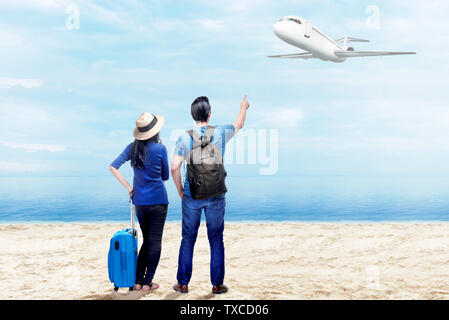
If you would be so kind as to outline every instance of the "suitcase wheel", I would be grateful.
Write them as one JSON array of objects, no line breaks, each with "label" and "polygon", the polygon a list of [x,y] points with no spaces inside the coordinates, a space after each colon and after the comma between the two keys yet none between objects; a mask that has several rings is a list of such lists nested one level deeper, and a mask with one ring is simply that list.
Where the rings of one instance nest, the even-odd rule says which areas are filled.
[{"label": "suitcase wheel", "polygon": [[133,291],[134,289],[134,287],[129,287],[129,291]]},{"label": "suitcase wheel", "polygon": [[116,291],[116,293],[119,289],[119,287],[114,287],[114,291]]}]

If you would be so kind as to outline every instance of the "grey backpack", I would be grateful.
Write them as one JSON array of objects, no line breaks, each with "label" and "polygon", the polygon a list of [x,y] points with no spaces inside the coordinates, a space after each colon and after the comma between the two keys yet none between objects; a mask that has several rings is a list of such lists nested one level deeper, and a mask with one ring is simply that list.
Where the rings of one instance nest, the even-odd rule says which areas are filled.
[{"label": "grey backpack", "polygon": [[226,193],[227,191],[225,184],[226,172],[224,168],[222,150],[217,146],[211,142],[212,137],[216,126],[208,126],[203,136],[201,136],[194,130],[187,131],[193,140],[192,148],[187,158],[187,170],[191,194],[194,199],[206,199],[218,196]]}]

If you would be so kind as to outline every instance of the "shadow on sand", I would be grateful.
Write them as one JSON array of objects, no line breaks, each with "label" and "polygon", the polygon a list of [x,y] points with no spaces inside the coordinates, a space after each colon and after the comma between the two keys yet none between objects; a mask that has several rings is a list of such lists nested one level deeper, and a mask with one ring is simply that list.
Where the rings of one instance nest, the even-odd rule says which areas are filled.
[{"label": "shadow on sand", "polygon": [[[181,297],[185,297],[185,298],[189,299],[189,294],[185,294],[177,292],[173,292],[168,294],[163,298],[161,299],[166,300],[175,300]],[[207,300],[211,299],[215,297],[215,295],[211,293],[207,294],[194,299],[197,300],[195,299],[203,300]]]},{"label": "shadow on sand", "polygon": [[110,293],[102,294],[93,294],[84,296],[79,298],[81,300],[137,300],[151,292],[135,291],[127,291],[120,292],[116,292],[112,289]]},{"label": "shadow on sand", "polygon": [[[99,294],[92,294],[83,296],[78,298],[77,300],[137,300],[146,295],[152,292],[136,291],[129,291],[125,290],[116,292],[112,289],[109,293]],[[165,300],[176,300],[180,298],[185,298],[189,299],[189,294],[185,294],[177,292],[173,292],[166,295],[166,296],[160,299]],[[211,293],[198,297],[194,299],[207,300],[215,298],[215,295]]]}]

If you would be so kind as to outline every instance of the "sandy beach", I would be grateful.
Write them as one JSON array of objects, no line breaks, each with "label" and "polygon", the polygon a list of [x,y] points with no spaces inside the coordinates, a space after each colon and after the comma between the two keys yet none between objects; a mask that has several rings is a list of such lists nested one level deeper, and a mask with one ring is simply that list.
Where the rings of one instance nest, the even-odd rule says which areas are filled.
[{"label": "sandy beach", "polygon": [[107,254],[110,237],[117,230],[124,228],[127,224],[99,224],[78,223],[74,224],[0,224],[0,299],[449,299],[449,223],[443,223],[283,223],[227,223],[225,228],[226,272],[225,282],[230,288],[229,293],[215,296],[210,293],[209,270],[209,250],[205,226],[201,226],[195,250],[193,274],[188,294],[184,295],[174,292],[171,286],[176,282],[177,258],[181,232],[180,223],[167,223],[164,231],[162,255],[154,281],[160,284],[160,289],[146,294],[121,289],[115,294],[108,279],[107,266]]}]

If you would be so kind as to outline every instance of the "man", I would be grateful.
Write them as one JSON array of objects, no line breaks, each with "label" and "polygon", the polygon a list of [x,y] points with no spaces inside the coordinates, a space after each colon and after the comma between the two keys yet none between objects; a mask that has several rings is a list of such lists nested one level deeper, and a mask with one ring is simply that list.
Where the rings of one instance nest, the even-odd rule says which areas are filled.
[{"label": "man", "polygon": [[[192,273],[192,267],[193,253],[202,212],[204,210],[211,253],[210,277],[212,285],[212,293],[217,294],[225,293],[229,289],[223,284],[225,271],[223,235],[224,227],[225,199],[226,187],[224,183],[226,172],[223,165],[223,159],[226,143],[243,127],[249,105],[245,95],[240,106],[240,110],[234,123],[227,125],[209,126],[211,114],[211,107],[207,97],[199,97],[192,102],[191,109],[191,114],[195,124],[194,128],[178,138],[173,156],[171,170],[174,182],[180,197],[182,198],[182,239],[179,254],[177,278],[178,283],[173,286],[174,290],[183,293],[188,293],[188,286]],[[185,159],[187,164],[186,176],[184,185],[182,187],[180,167]]]}]

